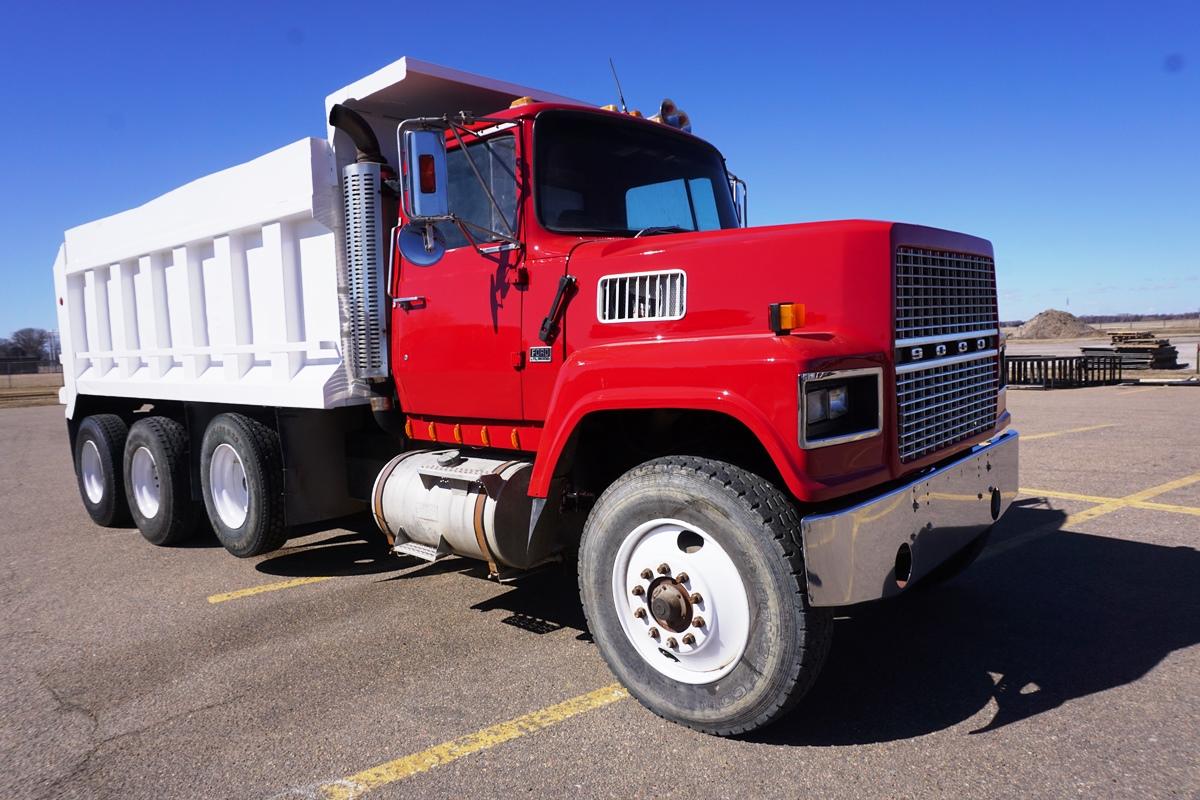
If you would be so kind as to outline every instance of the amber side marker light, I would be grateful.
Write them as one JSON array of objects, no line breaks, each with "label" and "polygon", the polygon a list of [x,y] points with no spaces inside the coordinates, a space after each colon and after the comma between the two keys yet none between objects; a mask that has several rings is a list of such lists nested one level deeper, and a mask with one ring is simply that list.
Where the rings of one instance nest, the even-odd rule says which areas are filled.
[{"label": "amber side marker light", "polygon": [[768,312],[769,326],[776,335],[783,335],[794,329],[804,327],[806,314],[804,304],[788,302],[786,303],[774,303],[769,305]]}]

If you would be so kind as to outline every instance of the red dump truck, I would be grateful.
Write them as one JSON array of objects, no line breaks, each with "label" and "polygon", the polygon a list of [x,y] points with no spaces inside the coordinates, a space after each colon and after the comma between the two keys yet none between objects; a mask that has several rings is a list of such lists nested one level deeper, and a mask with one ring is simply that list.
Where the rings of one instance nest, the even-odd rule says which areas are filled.
[{"label": "red dump truck", "polygon": [[575,567],[591,633],[615,675],[653,712],[703,731],[731,735],[768,724],[789,709],[814,682],[831,642],[831,609],[892,596],[959,571],[976,556],[1017,492],[1017,433],[1008,428],[992,246],[981,238],[908,224],[856,220],[748,228],[744,186],[670,102],[652,119],[404,58],[327,97],[328,138],[301,140],[253,161],[195,181],[132,210],[69,230],[54,266],[65,377],[62,394],[83,504],[98,525],[134,525],[155,545],[173,545],[209,526],[232,554],[248,558],[277,549],[296,531],[369,511],[396,554],[432,561],[451,556],[479,559],[505,582],[554,563]]}]

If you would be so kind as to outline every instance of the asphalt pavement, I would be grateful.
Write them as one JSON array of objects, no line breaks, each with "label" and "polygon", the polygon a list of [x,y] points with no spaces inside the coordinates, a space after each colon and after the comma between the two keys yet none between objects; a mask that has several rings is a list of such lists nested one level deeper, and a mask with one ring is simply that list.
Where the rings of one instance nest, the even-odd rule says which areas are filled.
[{"label": "asphalt pavement", "polygon": [[132,529],[101,529],[91,524],[77,496],[61,406],[0,410],[0,798],[547,797],[948,797],[1200,798],[1200,388],[1106,387],[1052,392],[1010,390],[1009,405],[1022,436],[1021,495],[978,563],[954,581],[889,602],[851,609],[837,618],[831,656],[813,692],[781,723],[742,739],[716,739],[661,721],[619,690],[587,634],[572,579],[554,570],[509,586],[487,581],[479,565],[454,558],[426,566],[390,556],[369,529],[321,531],[259,559],[237,560],[208,538],[184,548],[155,548]]}]

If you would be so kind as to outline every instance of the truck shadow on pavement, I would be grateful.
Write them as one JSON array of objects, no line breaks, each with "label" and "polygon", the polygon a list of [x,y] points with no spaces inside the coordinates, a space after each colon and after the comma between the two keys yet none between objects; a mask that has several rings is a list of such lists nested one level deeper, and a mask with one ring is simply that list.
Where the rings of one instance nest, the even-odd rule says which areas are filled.
[{"label": "truck shadow on pavement", "polygon": [[1200,551],[1059,530],[1066,514],[1042,507],[1037,499],[1015,504],[991,540],[994,547],[1013,537],[1039,528],[1045,535],[981,560],[951,582],[886,603],[856,607],[836,620],[832,652],[813,690],[788,717],[748,738],[765,743],[814,746],[888,742],[933,733],[977,717],[970,734],[984,734],[1056,708],[1068,701],[1131,683],[1144,676],[1171,652],[1200,642]]},{"label": "truck shadow on pavement", "polygon": [[[369,518],[352,517],[337,521],[343,527],[336,529],[298,531],[285,547],[254,565],[260,573],[285,577],[331,577],[393,573],[410,567],[419,562],[409,558],[400,558],[392,554],[383,535]],[[310,541],[301,538],[316,533],[330,534],[325,538]]]},{"label": "truck shadow on pavement", "polygon": [[[1138,681],[1173,651],[1200,643],[1200,551],[1060,530],[1067,515],[1033,498],[1014,503],[979,561],[947,584],[922,588],[891,601],[838,610],[830,656],[813,690],[788,717],[746,739],[780,745],[823,746],[888,742],[930,734],[973,719],[969,734],[984,734],[1059,707],[1068,701]],[[382,574],[387,582],[443,572],[461,572],[464,578],[487,579],[483,564],[456,557],[413,569],[422,562],[392,556],[383,540],[369,532],[339,532],[331,537],[286,550],[257,564],[259,572],[288,577]],[[560,566],[530,575],[470,609],[520,630],[519,637],[573,629],[581,640],[590,641],[572,570]],[[1019,546],[1004,548],[1011,538],[1033,534]]]}]

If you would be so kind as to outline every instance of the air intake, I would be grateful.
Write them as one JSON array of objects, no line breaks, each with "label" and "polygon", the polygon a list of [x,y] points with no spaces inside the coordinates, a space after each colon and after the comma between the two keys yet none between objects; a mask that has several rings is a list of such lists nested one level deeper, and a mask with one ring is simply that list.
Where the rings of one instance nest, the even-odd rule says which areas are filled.
[{"label": "air intake", "polygon": [[362,381],[387,377],[384,281],[384,262],[387,252],[384,241],[381,199],[381,165],[377,163],[354,163],[343,169],[343,187],[346,225],[345,234],[350,352],[348,360],[352,379]]},{"label": "air intake", "polygon": [[597,293],[597,316],[601,323],[617,323],[680,319],[686,314],[686,275],[682,270],[674,269],[656,272],[634,273],[604,276],[599,281]]}]

